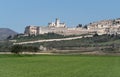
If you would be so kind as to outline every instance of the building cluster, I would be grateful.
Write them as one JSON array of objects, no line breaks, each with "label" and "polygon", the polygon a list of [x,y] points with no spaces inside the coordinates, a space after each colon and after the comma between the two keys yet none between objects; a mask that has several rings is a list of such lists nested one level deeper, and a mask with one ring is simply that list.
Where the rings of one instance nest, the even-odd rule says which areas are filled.
[{"label": "building cluster", "polygon": [[64,23],[60,23],[60,20],[58,19],[55,20],[57,21],[50,23],[48,23],[48,26],[33,26],[31,25],[26,27],[25,30],[25,34],[32,35],[36,35],[48,33],[61,33],[67,29],[66,26],[66,24]]},{"label": "building cluster", "polygon": [[55,33],[65,35],[76,35],[85,34],[89,34],[98,33],[99,35],[106,34],[120,34],[120,19],[112,20],[105,20],[97,22],[91,23],[87,25],[87,28],[82,27],[68,28],[65,23],[61,23],[59,19],[56,19],[56,21],[51,23],[48,23],[48,26],[33,26],[31,25],[26,27],[25,30],[25,35],[36,35],[48,33]]},{"label": "building cluster", "polygon": [[88,24],[88,30],[90,30],[94,31],[100,35],[105,34],[120,34],[120,19],[118,18],[119,19],[111,20],[105,20],[101,21]]}]

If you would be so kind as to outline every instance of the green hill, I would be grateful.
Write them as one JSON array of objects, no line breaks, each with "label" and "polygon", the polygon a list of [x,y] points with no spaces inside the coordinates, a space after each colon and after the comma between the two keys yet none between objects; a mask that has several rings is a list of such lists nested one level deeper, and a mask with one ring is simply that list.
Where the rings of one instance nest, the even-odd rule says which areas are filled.
[{"label": "green hill", "polygon": [[48,33],[44,34],[40,34],[36,36],[35,35],[25,36],[19,36],[19,35],[14,37],[13,40],[17,40],[17,42],[22,42],[33,41],[40,40],[51,39],[55,39],[66,38],[70,37],[81,36],[79,35],[74,35],[66,36],[58,34],[52,33]]},{"label": "green hill", "polygon": [[[80,39],[70,40],[59,41],[45,42],[38,43],[26,44],[22,46],[37,47],[39,48],[41,46],[47,48],[48,52],[50,50],[71,50],[86,51],[90,51],[88,52],[96,51],[100,51],[110,53],[116,53],[120,52],[120,35],[95,35],[92,37],[84,37]],[[17,37],[16,39],[20,41],[31,40],[44,39],[48,39],[61,38],[72,37],[70,36],[65,36],[54,34],[45,34],[43,35],[35,36],[19,37],[21,38]],[[12,45],[11,43],[7,42],[3,43],[1,43],[0,46],[3,51],[4,49],[4,48],[9,50],[9,49]],[[35,38],[32,38],[33,37]]]},{"label": "green hill", "polygon": [[109,52],[107,51],[112,52],[120,52],[120,35],[100,35],[102,36],[97,36],[85,38],[77,39],[76,40],[60,41],[46,42],[41,43],[27,44],[28,45],[36,46],[38,47],[42,45],[42,46],[46,47],[51,50],[51,49],[66,50],[74,50],[89,51],[100,51]]}]

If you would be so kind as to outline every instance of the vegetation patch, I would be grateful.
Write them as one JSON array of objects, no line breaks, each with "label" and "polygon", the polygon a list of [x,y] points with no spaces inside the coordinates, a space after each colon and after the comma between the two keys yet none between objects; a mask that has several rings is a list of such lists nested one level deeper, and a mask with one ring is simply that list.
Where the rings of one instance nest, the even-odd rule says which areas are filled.
[{"label": "vegetation patch", "polygon": [[120,57],[118,56],[101,56],[79,55],[42,55],[34,56],[36,55],[30,56],[26,56],[4,55],[0,55],[0,76],[3,77],[120,77],[120,75],[119,71],[120,71],[119,67],[120,61]]},{"label": "vegetation patch", "polygon": [[40,40],[49,39],[55,39],[66,38],[70,37],[81,36],[79,35],[72,35],[66,36],[54,33],[48,33],[44,34],[40,34],[36,36],[34,35],[22,36],[16,35],[13,39],[13,40],[17,40],[17,42],[21,42],[30,41]]}]

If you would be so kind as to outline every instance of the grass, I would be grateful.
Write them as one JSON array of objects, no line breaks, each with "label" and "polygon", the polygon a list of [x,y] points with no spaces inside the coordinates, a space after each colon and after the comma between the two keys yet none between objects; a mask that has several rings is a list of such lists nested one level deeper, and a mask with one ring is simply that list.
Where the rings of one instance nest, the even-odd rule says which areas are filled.
[{"label": "grass", "polygon": [[36,55],[30,56],[25,56],[7,55],[0,55],[0,77],[120,77],[120,57],[118,56],[100,56],[78,55],[42,55],[34,56]]}]

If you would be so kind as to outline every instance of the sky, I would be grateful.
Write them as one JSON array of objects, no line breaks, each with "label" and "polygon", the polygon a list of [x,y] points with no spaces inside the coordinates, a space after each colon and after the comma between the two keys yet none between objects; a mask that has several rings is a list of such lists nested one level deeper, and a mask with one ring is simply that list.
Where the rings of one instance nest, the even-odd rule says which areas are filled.
[{"label": "sky", "polygon": [[26,26],[30,25],[41,26],[47,26],[48,22],[56,21],[55,20],[55,18],[59,18],[61,21],[66,23],[68,27],[74,27],[78,25],[79,24],[87,24],[91,22],[107,19],[111,19],[120,18],[120,0],[0,0],[0,28],[8,28],[12,29],[17,32],[19,33],[23,33]]}]

